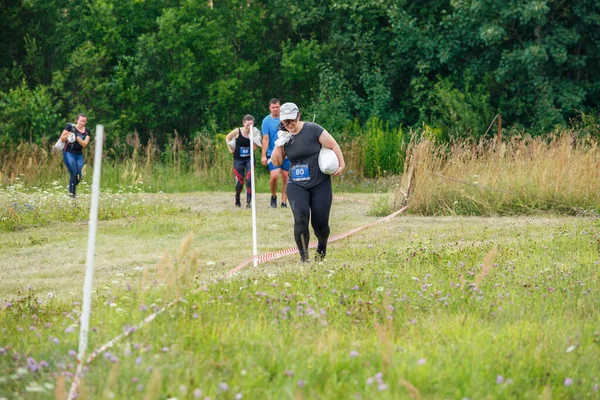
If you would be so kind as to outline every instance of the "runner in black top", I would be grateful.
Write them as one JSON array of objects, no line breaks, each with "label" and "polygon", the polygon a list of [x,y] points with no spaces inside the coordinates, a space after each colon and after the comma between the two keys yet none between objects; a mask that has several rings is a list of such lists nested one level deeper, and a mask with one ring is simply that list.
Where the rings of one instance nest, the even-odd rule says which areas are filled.
[{"label": "runner in black top", "polygon": [[[251,145],[250,144],[250,136],[255,137],[258,131],[253,127],[254,119],[251,115],[246,115],[243,120],[243,126],[239,128],[235,128],[226,136],[226,140],[229,150],[233,155],[233,163],[234,175],[236,179],[235,192],[235,206],[241,207],[240,194],[243,188],[244,182],[246,183],[246,207],[250,209],[252,195],[251,191],[250,158]],[[253,143],[252,150],[253,152],[258,146]]]},{"label": "runner in black top", "polygon": [[330,176],[323,173],[318,166],[318,156],[322,146],[332,149],[335,153],[339,162],[339,168],[331,175],[336,176],[342,173],[345,168],[345,163],[340,147],[332,136],[318,124],[300,121],[300,113],[298,107],[293,103],[286,103],[281,106],[280,113],[282,125],[290,134],[285,135],[288,139],[276,144],[271,156],[271,162],[275,165],[281,165],[286,156],[291,162],[287,192],[288,198],[294,217],[294,236],[302,261],[308,261],[309,227],[309,219],[318,240],[316,259],[321,260],[326,256],[327,241],[330,233],[329,218],[332,200],[332,190]]},{"label": "runner in black top", "polygon": [[75,125],[68,124],[63,131],[60,138],[65,144],[63,151],[63,160],[70,174],[69,189],[69,195],[74,198],[76,197],[76,187],[81,180],[82,176],[82,169],[84,164],[83,149],[89,144],[90,138],[90,131],[85,127],[87,122],[87,118],[85,114],[79,114]]}]

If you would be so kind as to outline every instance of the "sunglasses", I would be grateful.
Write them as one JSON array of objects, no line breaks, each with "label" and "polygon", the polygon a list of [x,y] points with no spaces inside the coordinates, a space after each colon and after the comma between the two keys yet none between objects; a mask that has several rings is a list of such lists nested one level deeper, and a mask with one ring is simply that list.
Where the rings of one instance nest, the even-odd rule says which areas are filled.
[{"label": "sunglasses", "polygon": [[292,119],[290,120],[284,120],[281,122],[285,125],[287,125],[297,122],[297,119]]}]

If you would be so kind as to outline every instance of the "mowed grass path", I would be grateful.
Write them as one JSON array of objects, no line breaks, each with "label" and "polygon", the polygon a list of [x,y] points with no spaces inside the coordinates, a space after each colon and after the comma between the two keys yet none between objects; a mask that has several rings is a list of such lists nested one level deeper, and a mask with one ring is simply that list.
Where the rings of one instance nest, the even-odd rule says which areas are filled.
[{"label": "mowed grass path", "polygon": [[[219,279],[249,255],[251,243],[250,210],[233,209],[230,194],[191,194],[172,197],[189,208],[180,214],[101,222],[98,233],[98,254],[90,350],[115,337],[175,298],[182,299],[142,329],[133,332],[87,366],[81,398],[227,399],[338,398],[388,399],[419,398],[446,399],[478,399],[599,398],[600,369],[599,264],[600,224],[594,219],[566,217],[471,218],[453,217],[431,218],[403,215],[331,244],[326,262],[299,264],[297,254],[255,267],[249,266],[232,279]],[[0,398],[52,398],[68,389],[75,366],[78,321],[87,235],[86,223],[72,223],[0,234],[2,296],[13,303],[0,310]],[[293,246],[291,211],[267,209],[267,196],[259,199],[259,245],[261,253]],[[359,201],[337,201],[332,209],[332,234],[341,233],[377,220],[364,213],[376,195],[342,195]],[[191,266],[198,266],[198,273],[174,282],[171,276]],[[194,239],[179,246],[184,236],[192,231]],[[80,249],[72,259],[73,240]]]}]

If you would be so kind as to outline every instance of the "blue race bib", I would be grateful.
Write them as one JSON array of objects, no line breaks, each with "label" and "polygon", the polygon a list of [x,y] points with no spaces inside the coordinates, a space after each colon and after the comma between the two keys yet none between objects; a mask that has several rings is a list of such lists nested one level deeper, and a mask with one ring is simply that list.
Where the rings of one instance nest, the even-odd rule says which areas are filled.
[{"label": "blue race bib", "polygon": [[309,171],[308,164],[300,164],[293,166],[290,172],[291,174],[292,180],[297,182],[300,181],[305,181],[310,180],[310,173]]},{"label": "blue race bib", "polygon": [[240,147],[240,157],[249,157],[250,155],[250,147]]}]

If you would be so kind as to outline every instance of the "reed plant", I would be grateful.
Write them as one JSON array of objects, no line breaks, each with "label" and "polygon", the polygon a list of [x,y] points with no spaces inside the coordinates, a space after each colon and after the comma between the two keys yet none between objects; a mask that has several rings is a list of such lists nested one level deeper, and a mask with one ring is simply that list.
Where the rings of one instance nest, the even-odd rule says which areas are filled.
[{"label": "reed plant", "polygon": [[379,212],[384,213],[397,206],[408,194],[411,212],[427,215],[509,215],[545,212],[563,213],[573,215],[600,212],[600,152],[597,141],[588,137],[581,138],[570,132],[558,131],[549,137],[537,138],[516,136],[500,144],[493,140],[474,142],[466,140],[441,144],[426,140],[412,143],[407,154],[407,167],[404,171],[402,184],[398,185],[389,199],[389,203],[379,204]]}]

